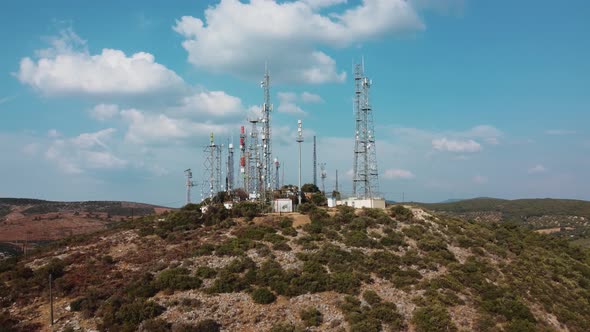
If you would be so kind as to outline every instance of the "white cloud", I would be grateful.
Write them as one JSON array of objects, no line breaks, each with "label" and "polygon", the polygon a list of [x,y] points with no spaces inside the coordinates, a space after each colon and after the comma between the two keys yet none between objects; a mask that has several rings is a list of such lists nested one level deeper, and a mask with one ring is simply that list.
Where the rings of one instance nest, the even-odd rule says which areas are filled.
[{"label": "white cloud", "polygon": [[180,107],[172,110],[172,112],[179,113],[183,115],[194,116],[196,115],[201,116],[205,115],[208,116],[221,117],[234,116],[240,113],[244,113],[245,115],[246,110],[242,103],[241,99],[237,97],[229,95],[223,91],[201,91],[188,96],[187,96],[182,99]]},{"label": "white cloud", "polygon": [[95,106],[91,111],[90,109],[90,115],[94,118],[100,121],[103,121],[111,119],[116,116],[119,112],[119,108],[118,105],[110,104],[100,104]]},{"label": "white cloud", "polygon": [[119,158],[114,155],[107,143],[111,141],[112,137],[116,130],[113,128],[109,128],[93,133],[84,133],[72,138],[68,138],[64,139],[60,138],[53,141],[45,153],[45,158],[57,164],[60,170],[65,173],[72,174],[78,174],[83,173],[88,169],[115,169],[127,166],[127,161]]},{"label": "white cloud", "polygon": [[481,139],[489,144],[495,145],[499,144],[499,138],[503,136],[503,132],[496,128],[492,126],[488,125],[478,125],[464,132],[458,134],[464,137]]},{"label": "white cloud", "polygon": [[38,153],[41,147],[40,146],[38,143],[29,143],[24,146],[22,150],[23,153],[28,156],[36,156]]},{"label": "white cloud", "polygon": [[477,184],[484,184],[488,183],[489,179],[485,176],[479,175],[477,175],[472,178],[472,181]]},{"label": "white cloud", "polygon": [[415,178],[415,175],[410,171],[402,169],[388,169],[384,171],[383,176],[386,179],[411,179]]},{"label": "white cloud", "polygon": [[545,134],[550,135],[556,135],[554,136],[561,135],[575,135],[577,132],[573,130],[557,129],[550,129],[552,130],[547,130],[546,129]]},{"label": "white cloud", "polygon": [[123,52],[119,50],[104,48],[101,53],[93,55],[89,53],[85,42],[71,30],[63,30],[61,36],[50,39],[51,47],[44,50],[37,50],[37,60],[27,57],[21,59],[19,69],[15,75],[21,83],[26,84],[46,95],[73,95],[114,96],[137,95],[151,94],[164,91],[177,91],[185,88],[185,82],[172,71],[157,62],[152,54],[140,52],[128,56]]},{"label": "white cloud", "polygon": [[528,173],[531,174],[543,173],[547,171],[547,170],[543,165],[539,164],[536,165],[528,169]]},{"label": "white cloud", "polygon": [[479,152],[481,149],[481,145],[473,140],[455,140],[444,138],[440,139],[436,139],[432,140],[432,147],[437,150],[442,151],[454,152],[469,153]]},{"label": "white cloud", "polygon": [[50,129],[48,132],[48,137],[53,138],[57,138],[61,136],[61,134],[55,129]]},{"label": "white cloud", "polygon": [[308,114],[296,104],[298,97],[296,93],[290,92],[278,92],[277,94],[279,101],[279,105],[277,109],[278,112],[295,115],[304,116]]},{"label": "white cloud", "polygon": [[203,137],[207,136],[212,132],[216,134],[227,134],[232,127],[237,128],[237,125],[232,126],[224,124],[204,123],[193,122],[189,120],[172,118],[164,114],[150,114],[134,109],[121,110],[121,116],[128,122],[129,126],[125,138],[128,142],[139,144],[157,144],[181,142],[193,137]]},{"label": "white cloud", "polygon": [[301,100],[305,103],[322,103],[323,101],[323,99],[319,95],[307,92],[303,92],[301,95]]},{"label": "white cloud", "polygon": [[322,9],[343,2],[338,0],[304,0],[284,2],[261,0],[252,0],[246,3],[236,0],[222,0],[217,5],[211,6],[204,12],[204,20],[190,16],[182,16],[172,28],[186,39],[181,43],[188,53],[188,61],[194,65],[215,72],[223,72],[234,73],[243,77],[260,77],[266,60],[272,65],[272,80],[314,83],[341,82],[345,80],[346,73],[338,70],[334,59],[318,49],[346,47],[362,42],[401,32],[423,30],[424,26],[411,4],[403,0],[365,0],[352,8],[323,14]]}]

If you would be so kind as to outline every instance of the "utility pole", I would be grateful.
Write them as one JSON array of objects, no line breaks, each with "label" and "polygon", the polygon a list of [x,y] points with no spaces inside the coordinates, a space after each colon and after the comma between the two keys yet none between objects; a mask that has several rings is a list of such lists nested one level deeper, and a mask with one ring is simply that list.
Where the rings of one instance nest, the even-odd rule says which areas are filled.
[{"label": "utility pole", "polygon": [[50,309],[50,325],[52,326],[54,325],[53,308],[53,304],[52,285],[52,275],[50,272],[49,277],[49,291]]},{"label": "utility pole", "polygon": [[304,141],[302,131],[302,120],[298,120],[298,132],[296,140],[297,144],[298,142],[299,150],[299,156],[298,177],[298,203],[300,206],[302,199],[301,176],[301,143]]},{"label": "utility pole", "polygon": [[313,139],[313,182],[314,186],[317,186],[317,152],[316,137],[314,134]]}]

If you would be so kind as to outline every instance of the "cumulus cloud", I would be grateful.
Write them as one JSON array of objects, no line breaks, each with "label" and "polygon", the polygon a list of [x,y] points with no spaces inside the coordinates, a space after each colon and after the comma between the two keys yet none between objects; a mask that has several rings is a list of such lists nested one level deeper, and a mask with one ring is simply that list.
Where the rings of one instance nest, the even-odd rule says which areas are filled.
[{"label": "cumulus cloud", "polygon": [[45,153],[45,158],[57,164],[60,170],[65,173],[72,174],[79,174],[84,172],[88,169],[113,169],[125,167],[128,162],[119,158],[113,154],[108,144],[111,141],[116,130],[113,127],[96,132],[90,133],[84,133],[72,138],[60,138],[53,141]]},{"label": "cumulus cloud", "polygon": [[261,0],[252,0],[246,3],[236,0],[221,0],[217,5],[211,6],[205,11],[203,19],[190,16],[182,16],[172,28],[186,39],[181,43],[188,53],[188,61],[194,65],[215,72],[227,72],[250,78],[259,77],[266,61],[271,62],[273,80],[312,83],[341,82],[345,80],[346,73],[338,70],[335,60],[331,56],[318,49],[347,47],[365,41],[403,32],[423,30],[424,26],[411,3],[404,0],[364,0],[359,4],[348,9],[341,9],[325,13],[328,7],[345,2],[340,0],[303,0],[284,2]]},{"label": "cumulus cloud", "polygon": [[473,140],[456,140],[444,138],[436,139],[432,140],[432,146],[435,150],[442,151],[454,152],[467,153],[472,153],[481,151],[481,145]]},{"label": "cumulus cloud", "polygon": [[119,108],[118,105],[110,104],[99,104],[94,107],[94,108],[90,110],[90,115],[94,118],[100,121],[103,121],[111,119],[116,116],[119,112]]},{"label": "cumulus cloud", "polygon": [[384,171],[383,176],[386,179],[411,179],[415,178],[415,175],[410,171],[402,169],[388,169]]},{"label": "cumulus cloud", "polygon": [[[193,137],[203,137],[207,136],[212,132],[216,134],[227,134],[232,127],[224,124],[219,124],[200,122],[194,122],[189,120],[172,118],[164,114],[150,114],[134,109],[121,110],[121,115],[129,126],[125,138],[128,142],[139,144],[163,144],[181,142]],[[232,126],[238,128],[236,124]]]},{"label": "cumulus cloud", "polygon": [[543,173],[547,171],[546,167],[540,164],[538,164],[528,169],[528,173],[530,174],[534,174]]},{"label": "cumulus cloud", "polygon": [[243,105],[241,99],[230,95],[223,91],[208,91],[200,91],[182,98],[181,105],[180,107],[172,109],[173,113],[178,113],[184,115],[192,116],[196,115],[200,116],[207,115],[205,116],[223,117],[234,116],[240,113],[245,113],[246,109]]},{"label": "cumulus cloud", "polygon": [[99,54],[90,54],[84,41],[71,30],[61,31],[61,35],[50,40],[51,48],[36,51],[36,59],[29,57],[21,59],[19,69],[15,75],[21,83],[26,84],[46,95],[52,96],[59,95],[121,96],[132,95],[143,95],[166,91],[177,91],[185,88],[185,83],[177,74],[157,62],[152,54],[144,52],[139,52],[129,56],[120,50],[104,48]]},{"label": "cumulus cloud", "polygon": [[296,93],[290,92],[278,92],[277,96],[279,100],[279,105],[277,109],[278,112],[295,115],[304,116],[308,114],[300,107],[296,104],[298,97]]},{"label": "cumulus cloud", "polygon": [[300,97],[301,97],[301,100],[305,103],[322,103],[323,101],[323,99],[319,95],[308,92],[303,92]]}]

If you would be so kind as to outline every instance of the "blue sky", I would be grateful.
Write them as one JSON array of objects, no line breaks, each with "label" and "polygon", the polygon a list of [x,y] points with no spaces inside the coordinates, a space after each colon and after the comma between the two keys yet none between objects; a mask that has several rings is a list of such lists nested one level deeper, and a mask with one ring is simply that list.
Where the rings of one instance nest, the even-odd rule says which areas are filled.
[{"label": "blue sky", "polygon": [[259,109],[263,97],[259,84],[268,60],[272,83],[274,153],[284,164],[285,182],[297,183],[295,131],[298,118],[304,120],[304,182],[312,182],[311,144],[314,133],[318,140],[319,161],[327,163],[326,189],[333,189],[335,169],[339,170],[342,192],[350,191],[354,124],[351,101],[353,96],[352,63],[364,56],[367,74],[374,82],[371,92],[376,128],[381,190],[388,199],[401,200],[402,191],[409,200],[429,201],[484,196],[507,198],[544,197],[590,199],[590,60],[590,3],[576,0],[559,3],[552,1],[387,0],[199,1],[106,1],[89,3],[58,1],[4,1],[0,13],[0,40],[4,46],[0,58],[0,196],[34,197],[57,200],[130,200],[177,206],[184,202],[184,169],[191,167],[198,182],[202,181],[202,148],[212,130],[220,141],[237,140],[240,126]]}]

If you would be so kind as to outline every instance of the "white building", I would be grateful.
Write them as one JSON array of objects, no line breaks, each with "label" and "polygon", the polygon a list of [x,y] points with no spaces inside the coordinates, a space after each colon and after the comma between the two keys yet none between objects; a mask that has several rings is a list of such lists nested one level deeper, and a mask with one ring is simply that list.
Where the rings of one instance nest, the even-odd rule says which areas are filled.
[{"label": "white building", "polygon": [[273,200],[273,212],[284,213],[288,213],[293,212],[293,207],[292,200],[290,199],[280,198],[282,199],[277,199]]},{"label": "white building", "polygon": [[366,199],[361,199],[352,197],[350,198],[344,199],[336,202],[337,205],[343,205],[350,206],[356,208],[378,208],[385,209],[386,205],[384,199],[380,198]]}]

